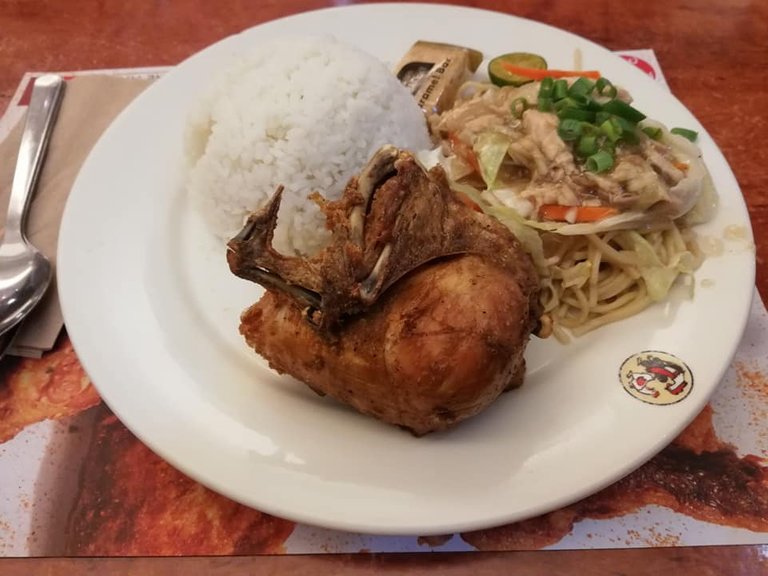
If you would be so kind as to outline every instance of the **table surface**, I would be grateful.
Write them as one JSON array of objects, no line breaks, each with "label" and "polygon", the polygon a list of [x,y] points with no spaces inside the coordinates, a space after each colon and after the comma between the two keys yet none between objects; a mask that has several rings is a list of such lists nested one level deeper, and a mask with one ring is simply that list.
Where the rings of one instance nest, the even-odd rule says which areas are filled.
[{"label": "table surface", "polygon": [[[768,163],[768,146],[756,144],[760,134],[768,133],[768,84],[761,72],[768,58],[768,2],[749,0],[649,0],[627,3],[610,0],[477,0],[451,3],[491,9],[539,21],[571,31],[613,50],[654,48],[672,91],[706,127],[729,161],[748,204],[755,235],[757,262],[757,287],[764,300],[768,297],[768,188],[764,184]],[[266,21],[304,11],[357,2],[346,0],[223,0],[219,3],[196,0],[110,2],[103,0],[3,0],[0,5],[0,112],[6,107],[24,72],[172,65],[221,38]],[[516,574],[567,574],[579,565],[579,574],[613,574],[618,567],[623,575],[657,573],[672,568],[679,573],[768,573],[768,546],[701,548],[451,555],[391,556],[385,555],[211,559],[0,559],[0,573],[12,574],[72,571],[118,574],[131,573],[245,574],[255,571],[324,574],[365,574],[389,571],[410,574],[433,572],[452,573],[500,574],[516,568]]]}]

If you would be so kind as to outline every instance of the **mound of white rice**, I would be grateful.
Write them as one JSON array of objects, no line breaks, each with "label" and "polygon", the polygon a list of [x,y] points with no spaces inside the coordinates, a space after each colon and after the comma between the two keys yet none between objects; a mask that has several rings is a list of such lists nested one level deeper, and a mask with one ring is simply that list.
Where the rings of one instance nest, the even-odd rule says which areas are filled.
[{"label": "mound of white rice", "polygon": [[416,102],[383,63],[364,52],[327,37],[290,37],[264,42],[221,75],[191,117],[187,138],[187,151],[191,165],[187,189],[215,233],[227,240],[240,229],[248,213],[263,205],[281,183],[285,187],[274,247],[285,253],[314,253],[327,236],[322,215],[307,197],[314,190],[333,200],[338,197],[348,181],[381,145],[390,144],[413,150],[429,148],[430,142],[424,117]]}]

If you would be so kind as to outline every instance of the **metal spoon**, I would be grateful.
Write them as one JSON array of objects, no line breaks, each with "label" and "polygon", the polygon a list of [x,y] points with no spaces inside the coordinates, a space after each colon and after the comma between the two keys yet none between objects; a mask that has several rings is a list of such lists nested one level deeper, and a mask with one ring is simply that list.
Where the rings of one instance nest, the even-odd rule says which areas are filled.
[{"label": "metal spoon", "polygon": [[44,74],[35,81],[28,110],[12,185],[4,236],[0,248],[0,335],[16,325],[36,306],[46,291],[51,281],[52,269],[50,262],[28,242],[24,230],[30,200],[36,184],[58,108],[64,84],[60,76]]}]

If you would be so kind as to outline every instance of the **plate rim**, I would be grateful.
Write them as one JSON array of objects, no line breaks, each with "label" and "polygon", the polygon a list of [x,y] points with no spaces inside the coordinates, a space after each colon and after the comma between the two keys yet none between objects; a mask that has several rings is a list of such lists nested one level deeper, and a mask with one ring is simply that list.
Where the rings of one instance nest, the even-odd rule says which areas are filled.
[{"label": "plate rim", "polygon": [[[588,43],[606,53],[618,58],[605,48],[585,38],[550,25],[497,11],[461,6],[437,5],[422,3],[408,4],[384,3],[382,4],[329,7],[287,16],[276,20],[266,22],[226,37],[185,59],[175,69],[191,61],[210,49],[276,22],[284,22],[292,19],[303,18],[322,12],[353,11],[365,12],[383,9],[407,10],[411,7],[422,9],[444,9],[471,13],[480,12],[546,27],[560,34],[564,33],[583,42]],[[507,523],[511,521],[496,518],[490,521],[481,520],[465,523],[458,521],[447,527],[443,525],[435,526],[428,521],[423,524],[411,523],[403,530],[386,526],[380,530],[374,525],[342,521],[336,522],[299,512],[291,511],[288,517],[299,522],[326,526],[332,528],[374,534],[436,534],[448,530],[455,532],[471,530]],[[69,239],[68,231],[71,226],[70,202],[68,200],[62,224],[62,241],[59,245],[59,266],[57,270],[57,278],[62,294],[62,310],[68,327],[77,314],[74,304],[77,299],[70,290],[71,284],[66,271],[70,256],[67,252]],[[113,407],[108,399],[104,397],[98,384],[94,380],[94,384],[107,405],[124,421],[133,434],[176,467],[205,485],[242,503],[242,497],[235,497],[223,487],[208,479],[203,479],[184,462],[179,462],[168,450],[166,446],[160,446],[154,439],[137,432],[120,414],[119,407]],[[621,467],[623,473],[612,475],[596,488],[594,484],[577,494],[571,493],[560,498],[554,507],[549,503],[545,506],[547,510],[552,510],[595,492],[612,483],[625,474],[640,466],[667,444],[670,439],[664,439],[649,447],[643,457]],[[83,353],[88,347],[78,328],[68,330],[73,345],[86,371],[90,374],[93,364],[90,351]],[[731,344],[716,381],[721,381],[737,350],[740,339],[735,339]],[[270,502],[246,503],[268,513],[285,517],[286,511]],[[738,324],[738,333],[742,334],[748,322],[751,298],[745,298]],[[687,420],[680,422],[678,432],[687,426],[704,406],[716,388],[716,384],[709,393],[699,399],[698,407]],[[749,293],[754,291],[756,264],[753,257],[748,267]],[[739,207],[744,211],[751,238],[752,231],[745,200],[738,186]],[[737,182],[732,170],[714,141],[707,132],[707,137],[719,155],[723,157],[723,162],[734,182]],[[143,93],[118,115],[113,126],[141,101]],[[86,162],[71,190],[76,191],[88,161]],[[669,97],[675,100],[687,110],[683,104],[670,92]],[[95,146],[95,151],[103,140],[103,136]],[[526,517],[544,512],[540,511]],[[104,132],[110,133],[111,127]]]}]

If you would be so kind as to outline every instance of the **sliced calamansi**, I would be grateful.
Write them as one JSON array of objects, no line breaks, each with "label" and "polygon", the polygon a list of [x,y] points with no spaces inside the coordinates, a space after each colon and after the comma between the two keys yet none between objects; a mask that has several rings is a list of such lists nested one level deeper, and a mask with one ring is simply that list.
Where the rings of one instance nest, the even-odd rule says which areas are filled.
[{"label": "sliced calamansi", "polygon": [[519,86],[531,82],[531,78],[515,74],[506,69],[504,64],[521,68],[547,70],[547,63],[545,59],[539,55],[525,52],[514,52],[501,55],[491,60],[488,66],[488,71],[489,77],[492,83],[498,86],[508,86],[506,85]]}]

